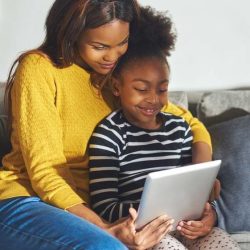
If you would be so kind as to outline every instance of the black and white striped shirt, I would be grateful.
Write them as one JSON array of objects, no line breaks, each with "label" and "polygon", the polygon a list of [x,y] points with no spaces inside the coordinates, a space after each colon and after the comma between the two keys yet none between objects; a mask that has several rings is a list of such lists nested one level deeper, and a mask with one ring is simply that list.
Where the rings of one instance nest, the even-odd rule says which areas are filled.
[{"label": "black and white striped shirt", "polygon": [[112,113],[107,117],[98,125],[93,133],[89,143],[90,189],[91,204],[94,210],[105,219],[111,222],[128,215],[128,211],[130,207],[138,208],[145,180],[148,173],[177,167],[191,162],[192,153],[191,150],[193,137],[189,125],[185,122],[183,118],[167,113],[159,113],[164,124],[157,130],[148,130],[142,129],[130,124],[125,118],[121,110]]}]

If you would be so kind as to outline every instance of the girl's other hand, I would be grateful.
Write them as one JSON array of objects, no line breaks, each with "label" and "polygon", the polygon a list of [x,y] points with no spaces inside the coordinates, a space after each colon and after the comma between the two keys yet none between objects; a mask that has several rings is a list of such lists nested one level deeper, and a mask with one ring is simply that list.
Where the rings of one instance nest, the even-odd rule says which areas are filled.
[{"label": "girl's other hand", "polygon": [[164,236],[166,234],[172,229],[173,220],[168,217],[169,216],[164,215],[157,218],[152,221],[139,230],[135,230],[135,221],[137,217],[137,213],[135,209],[130,208],[129,213],[131,215],[118,221],[111,225],[109,229],[112,234],[123,242],[128,248],[138,250],[142,250],[147,249],[155,245],[160,242],[160,241]]},{"label": "girl's other hand", "polygon": [[202,217],[200,221],[182,221],[178,224],[177,229],[180,233],[180,234],[189,239],[196,239],[200,237],[205,236],[210,233],[215,223],[216,219],[216,213],[213,209],[211,205],[208,203],[206,203],[204,211]]}]

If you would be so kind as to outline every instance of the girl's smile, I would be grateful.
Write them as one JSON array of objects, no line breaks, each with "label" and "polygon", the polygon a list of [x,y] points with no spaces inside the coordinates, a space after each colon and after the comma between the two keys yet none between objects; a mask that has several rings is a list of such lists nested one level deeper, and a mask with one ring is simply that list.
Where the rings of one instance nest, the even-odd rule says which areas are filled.
[{"label": "girl's smile", "polygon": [[114,95],[119,96],[124,115],[129,122],[139,127],[147,129],[156,129],[160,127],[161,123],[157,117],[162,108],[168,101],[167,95],[169,78],[169,71],[168,66],[166,63],[155,58],[152,58],[143,60],[136,59],[128,63],[121,72],[119,78],[114,79]]}]

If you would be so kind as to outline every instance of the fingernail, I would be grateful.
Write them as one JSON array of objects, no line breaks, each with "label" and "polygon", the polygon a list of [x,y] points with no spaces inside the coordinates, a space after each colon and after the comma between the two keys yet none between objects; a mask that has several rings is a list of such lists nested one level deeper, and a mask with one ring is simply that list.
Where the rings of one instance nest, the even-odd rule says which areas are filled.
[{"label": "fingernail", "polygon": [[173,219],[171,219],[170,223],[173,224],[175,220]]},{"label": "fingernail", "polygon": [[180,231],[181,231],[181,227],[179,226],[178,225],[176,229]]}]

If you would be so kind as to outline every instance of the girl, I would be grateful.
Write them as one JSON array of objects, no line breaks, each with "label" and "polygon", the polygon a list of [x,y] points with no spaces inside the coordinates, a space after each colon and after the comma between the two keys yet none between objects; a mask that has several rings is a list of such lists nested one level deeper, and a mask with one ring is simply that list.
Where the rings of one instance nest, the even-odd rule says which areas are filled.
[{"label": "girl", "polygon": [[[139,204],[145,179],[148,173],[180,166],[192,162],[192,144],[193,138],[190,127],[184,119],[178,116],[160,111],[168,102],[167,96],[169,81],[169,67],[166,57],[170,47],[163,37],[168,36],[171,26],[171,21],[165,16],[155,13],[151,8],[143,8],[141,12],[141,19],[138,36],[131,37],[131,42],[127,53],[120,60],[114,71],[112,86],[114,95],[119,97],[121,109],[114,111],[98,124],[89,142],[90,168],[90,191],[92,208],[107,221],[113,222],[128,215],[128,211],[130,207],[137,209]],[[185,246],[189,249],[219,249],[223,248],[232,249],[239,249],[236,243],[222,230],[213,227],[216,221],[216,213],[208,202],[200,221],[180,221],[173,237],[168,235],[157,245],[152,249],[185,249]],[[155,34],[152,41],[152,31]],[[166,26],[170,28],[161,29]]]},{"label": "girl", "polygon": [[[139,13],[139,7],[136,0],[97,0],[93,1],[85,0],[56,0],[49,13],[46,22],[46,37],[43,43],[39,48],[26,52],[17,59],[10,74],[8,81],[6,96],[9,103],[12,151],[3,158],[3,166],[0,171],[0,249],[6,249],[45,250],[66,249],[124,249],[125,247],[117,238],[132,249],[146,249],[156,244],[169,229],[171,222],[166,216],[158,218],[140,232],[135,232],[133,223],[137,213],[131,209],[131,216],[115,224],[111,224],[104,221],[88,207],[88,159],[85,153],[89,138],[96,124],[111,111],[102,98],[96,95],[97,91],[94,87],[94,82],[90,81],[90,74],[97,73],[105,76],[110,74],[120,57],[126,52],[130,33],[135,31]],[[197,143],[210,152],[209,137],[203,126],[188,113],[172,105],[175,113],[183,113],[191,123],[197,137]]]}]

